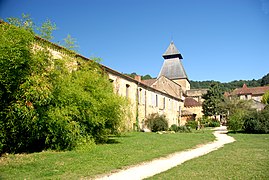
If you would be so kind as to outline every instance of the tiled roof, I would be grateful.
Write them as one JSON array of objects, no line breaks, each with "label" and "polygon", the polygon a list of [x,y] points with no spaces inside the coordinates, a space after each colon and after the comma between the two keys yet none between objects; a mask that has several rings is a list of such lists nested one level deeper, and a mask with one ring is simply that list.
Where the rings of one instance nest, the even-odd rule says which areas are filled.
[{"label": "tiled roof", "polygon": [[187,110],[182,110],[181,112],[182,114],[180,115],[185,116],[189,116],[195,114]]},{"label": "tiled roof", "polygon": [[149,79],[147,80],[142,80],[141,82],[146,85],[149,86],[150,86],[154,83],[155,83],[157,79]]},{"label": "tiled roof", "polygon": [[227,94],[227,93],[225,94],[229,96],[236,95],[245,95],[249,94],[256,95],[261,95],[265,93],[267,91],[269,91],[269,86],[253,87],[248,88],[246,85],[245,83],[242,88],[237,88],[233,91],[232,92]]},{"label": "tiled roof", "polygon": [[188,97],[186,97],[184,102],[184,106],[187,107],[192,107],[201,106],[201,103],[197,102],[195,99]]}]

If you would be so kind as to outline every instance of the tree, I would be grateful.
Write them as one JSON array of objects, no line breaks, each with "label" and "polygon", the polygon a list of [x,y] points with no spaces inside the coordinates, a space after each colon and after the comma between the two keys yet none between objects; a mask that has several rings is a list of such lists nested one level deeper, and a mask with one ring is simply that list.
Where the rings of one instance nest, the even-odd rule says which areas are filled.
[{"label": "tree", "polygon": [[68,34],[66,38],[64,40],[63,46],[72,51],[75,51],[76,52],[78,48],[78,46],[76,42],[76,39],[71,37],[72,36]]},{"label": "tree", "polygon": [[203,105],[202,103],[203,112],[205,116],[215,116],[215,120],[217,115],[221,114],[221,108],[220,104],[223,100],[223,94],[220,89],[218,85],[219,84],[213,83],[215,84],[211,84],[211,86],[207,92],[207,93],[202,96],[202,97],[204,100]]},{"label": "tree", "polygon": [[269,85],[269,72],[268,74],[262,77],[261,82],[261,86]]},{"label": "tree", "polygon": [[141,77],[142,80],[152,79],[152,77],[148,74],[146,75]]},{"label": "tree", "polygon": [[47,40],[51,40],[53,39],[52,32],[57,29],[56,24],[51,22],[48,18],[41,26],[42,27],[38,27],[37,30],[39,30],[40,34],[40,38],[41,37]]},{"label": "tree", "polygon": [[238,98],[231,99],[225,98],[223,102],[220,104],[223,114],[226,114],[227,120],[228,129],[231,130],[233,130],[235,132],[242,129],[243,128],[244,120],[245,115],[253,110],[251,107],[251,101],[236,99]]},{"label": "tree", "polygon": [[[34,32],[29,29],[18,27],[5,23],[0,23],[0,115],[0,153],[9,152],[13,153],[39,151],[45,149],[70,150],[82,145],[86,145],[93,142],[97,143],[106,141],[110,133],[114,134],[118,132],[122,124],[128,104],[124,98],[120,97],[113,93],[113,87],[107,76],[97,63],[93,61],[87,61],[67,55],[60,59],[53,59],[45,43],[41,49],[33,49],[33,45],[37,43]],[[80,65],[71,70],[69,64],[75,62]]]},{"label": "tree", "polygon": [[266,104],[267,106],[269,103],[269,91],[267,91],[262,97],[262,103]]}]

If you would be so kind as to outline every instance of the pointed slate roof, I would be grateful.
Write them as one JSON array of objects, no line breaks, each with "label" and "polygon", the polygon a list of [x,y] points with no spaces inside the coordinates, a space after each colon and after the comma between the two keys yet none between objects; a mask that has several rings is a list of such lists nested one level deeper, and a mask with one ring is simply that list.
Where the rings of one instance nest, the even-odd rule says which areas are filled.
[{"label": "pointed slate roof", "polygon": [[188,79],[187,75],[183,66],[182,61],[181,63],[182,56],[176,47],[173,42],[171,42],[165,53],[164,52],[163,57],[165,60],[162,67],[158,77],[163,76],[164,76],[172,80],[175,79]]},{"label": "pointed slate roof", "polygon": [[166,59],[178,57],[179,59],[183,59],[182,55],[181,54],[174,44],[172,40],[166,51],[163,55],[164,59]]}]

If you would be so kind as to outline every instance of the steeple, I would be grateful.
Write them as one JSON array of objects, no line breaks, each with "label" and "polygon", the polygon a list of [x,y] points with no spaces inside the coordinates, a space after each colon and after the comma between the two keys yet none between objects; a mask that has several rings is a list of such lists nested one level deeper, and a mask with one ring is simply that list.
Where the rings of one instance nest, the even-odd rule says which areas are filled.
[{"label": "steeple", "polygon": [[190,89],[190,85],[189,80],[184,68],[181,60],[183,59],[182,55],[181,54],[172,41],[163,55],[164,60],[165,58],[163,65],[159,74],[158,77],[164,76],[177,83],[182,86],[183,91],[189,90]]},{"label": "steeple", "polygon": [[165,60],[162,67],[158,77],[162,76],[162,75],[172,80],[177,79],[188,79],[188,78],[182,63],[181,60],[183,58],[181,54],[172,41],[166,51],[163,55],[163,57]]},{"label": "steeple", "polygon": [[181,54],[174,44],[172,40],[171,42],[165,53],[163,54],[163,58],[165,59],[174,58],[178,57],[179,59],[183,59],[182,55]]}]

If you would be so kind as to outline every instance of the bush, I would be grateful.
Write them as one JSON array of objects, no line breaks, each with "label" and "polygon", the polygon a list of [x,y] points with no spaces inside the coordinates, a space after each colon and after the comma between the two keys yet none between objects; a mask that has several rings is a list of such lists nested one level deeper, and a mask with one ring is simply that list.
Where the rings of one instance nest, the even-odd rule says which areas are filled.
[{"label": "bush", "polygon": [[213,120],[209,122],[209,127],[219,127],[220,125],[220,121],[216,120]]},{"label": "bush", "polygon": [[[106,141],[110,133],[117,133],[121,125],[125,114],[123,108],[128,106],[125,99],[114,94],[112,85],[109,81],[107,76],[99,66],[98,64],[92,61],[87,61],[67,55],[60,60],[54,60],[46,49],[46,43],[44,42],[43,49],[37,49],[33,52],[32,44],[36,43],[33,33],[22,29],[5,24],[0,24],[0,85],[1,89],[0,94],[0,153],[9,152],[13,153],[39,151],[45,149],[68,150],[74,149],[78,146],[90,142],[102,143]],[[72,68],[71,66],[74,62],[80,65]]]},{"label": "bush", "polygon": [[145,122],[148,128],[153,132],[161,131],[165,131],[168,130],[168,122],[165,117],[164,115],[160,115],[156,113],[150,115],[149,116]]},{"label": "bush", "polygon": [[191,127],[189,128],[196,129],[198,126],[198,122],[194,120],[192,120],[188,121],[185,125],[187,127]]},{"label": "bush", "polygon": [[168,129],[171,131],[178,132],[179,130],[177,125],[176,124],[172,124],[174,125],[170,125],[172,126]]},{"label": "bush", "polygon": [[260,112],[255,112],[255,111],[248,114],[244,117],[244,124],[243,128],[245,132],[250,133],[269,133],[269,110],[264,110]]},{"label": "bush", "polygon": [[189,133],[190,131],[191,133],[191,128],[186,126],[178,126],[178,132],[184,133],[185,132]]},{"label": "bush", "polygon": [[228,119],[227,126],[228,124],[228,129],[233,131],[235,132],[241,130],[242,130],[244,122],[244,117],[246,113],[247,112],[240,110],[238,110],[232,114]]}]

